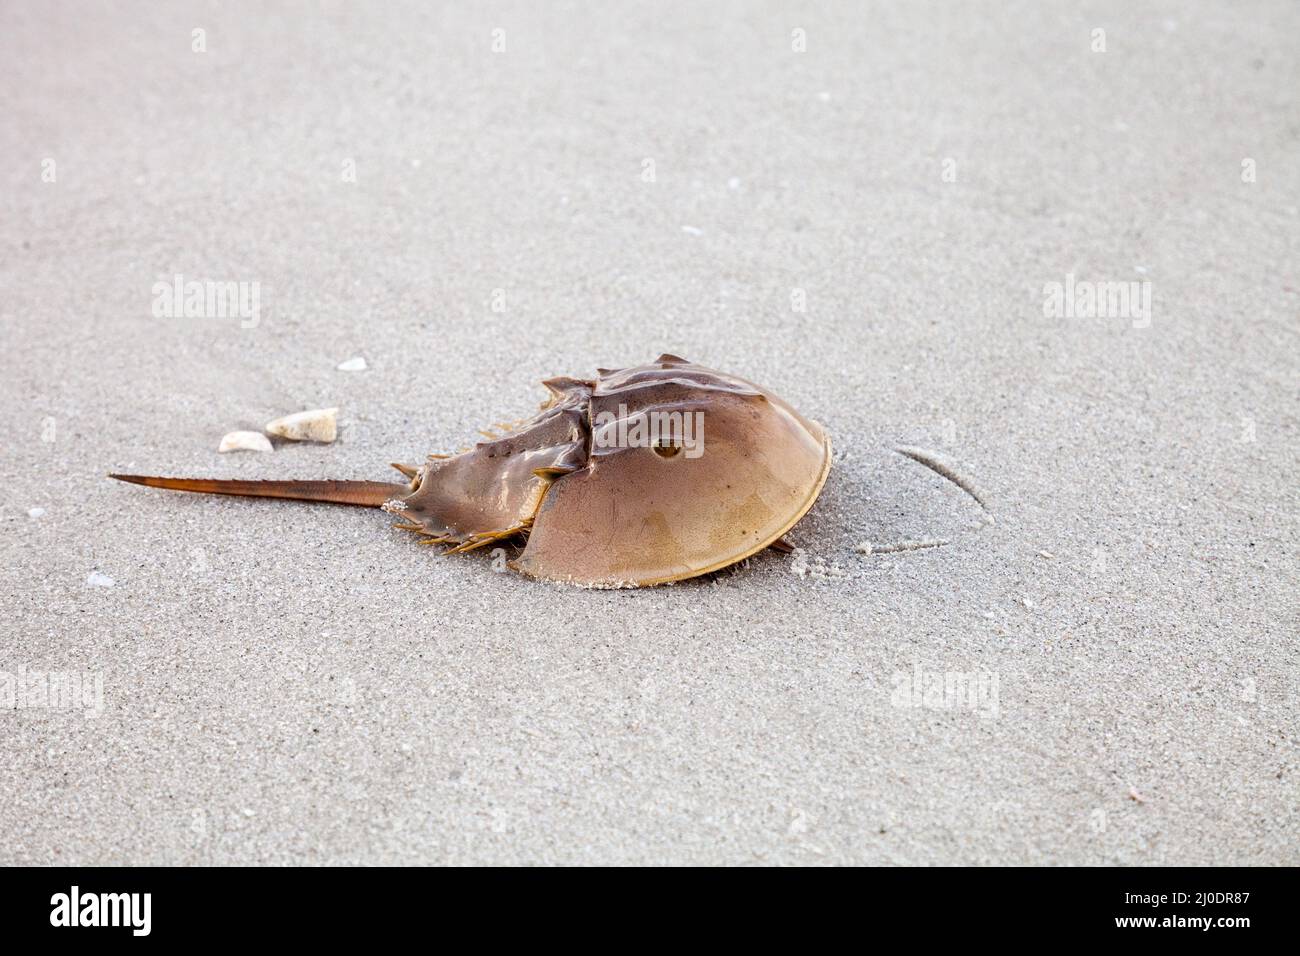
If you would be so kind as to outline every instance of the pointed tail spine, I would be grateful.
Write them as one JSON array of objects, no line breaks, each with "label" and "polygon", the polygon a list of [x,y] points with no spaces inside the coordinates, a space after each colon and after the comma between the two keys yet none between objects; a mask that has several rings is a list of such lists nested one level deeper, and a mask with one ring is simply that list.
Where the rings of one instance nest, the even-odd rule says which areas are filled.
[{"label": "pointed tail spine", "polygon": [[234,480],[160,477],[135,475],[109,474],[112,479],[158,488],[198,493],[277,498],[368,507],[380,507],[388,500],[408,495],[412,489],[406,484],[370,481],[301,480]]}]

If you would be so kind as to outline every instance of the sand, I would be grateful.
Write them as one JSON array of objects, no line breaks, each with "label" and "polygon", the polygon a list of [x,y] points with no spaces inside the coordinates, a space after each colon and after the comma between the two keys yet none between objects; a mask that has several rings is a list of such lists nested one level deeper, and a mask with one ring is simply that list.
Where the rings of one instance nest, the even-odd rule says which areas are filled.
[{"label": "sand", "polygon": [[[1300,10],[1292,3],[1067,4],[702,4],[286,5],[7,4],[0,12],[0,421],[3,425],[0,673],[76,675],[76,701],[34,690],[0,711],[0,863],[1271,864],[1300,863],[1300,656],[1297,651],[1297,356],[1300,352]],[[705,581],[643,591],[587,592],[494,572],[489,555],[439,559],[375,511],[169,494],[105,480],[109,470],[218,477],[392,478],[386,464],[459,448],[487,424],[531,413],[544,377],[645,361],[666,350],[767,384],[833,432],[838,456],[824,495],[793,535],[799,555],[766,554]],[[339,442],[219,456],[220,437],[302,409],[339,407]],[[191,316],[157,289],[189,280],[257,284],[257,315]],[[1088,315],[1082,283],[1136,283],[1137,315]],[[980,494],[972,496],[898,447],[919,450]],[[1071,315],[1051,315],[1052,282],[1069,291]]]}]

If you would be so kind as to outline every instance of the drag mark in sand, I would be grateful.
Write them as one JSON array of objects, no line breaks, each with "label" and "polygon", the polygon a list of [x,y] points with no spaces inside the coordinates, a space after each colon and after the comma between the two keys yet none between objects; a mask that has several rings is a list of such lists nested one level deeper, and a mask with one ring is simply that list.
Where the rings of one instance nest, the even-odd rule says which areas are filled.
[{"label": "drag mark in sand", "polygon": [[[980,507],[984,514],[984,524],[992,523],[993,518],[981,494],[972,482],[935,454],[919,448],[908,446],[898,446],[896,452],[924,466],[952,483],[969,495]],[[948,538],[930,538],[918,540],[908,540],[880,545],[865,543],[858,546],[855,550],[865,556],[918,551],[949,546],[953,541]]]},{"label": "drag mark in sand", "polygon": [[884,554],[927,549],[945,546],[951,543],[950,539],[929,539],[917,541],[906,541],[883,545],[864,544],[859,546],[857,550],[862,554]]},{"label": "drag mark in sand", "polygon": [[923,465],[954,484],[972,497],[984,511],[988,513],[988,508],[981,493],[977,490],[971,481],[959,473],[950,465],[940,459],[932,453],[915,447],[907,446],[901,446],[895,449],[899,453]]}]

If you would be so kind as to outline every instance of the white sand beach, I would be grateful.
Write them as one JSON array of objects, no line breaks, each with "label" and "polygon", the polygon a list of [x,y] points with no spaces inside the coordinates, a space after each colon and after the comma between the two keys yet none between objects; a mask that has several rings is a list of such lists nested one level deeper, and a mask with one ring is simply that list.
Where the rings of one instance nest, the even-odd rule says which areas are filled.
[{"label": "white sand beach", "polygon": [[[1193,3],[491,4],[7,4],[0,8],[0,528],[0,864],[1300,864],[1300,483],[1300,7],[1288,2]],[[463,447],[485,426],[531,414],[545,395],[540,379],[647,362],[667,351],[766,385],[831,432],[837,455],[822,497],[791,535],[798,554],[765,553],[715,576],[647,590],[587,591],[496,572],[488,553],[439,557],[376,510],[178,494],[107,481],[109,471],[208,477],[397,479],[389,465]],[[339,441],[219,455],[221,436],[307,409],[338,407]],[[184,282],[237,283],[226,313],[191,316],[158,288]],[[899,448],[928,456],[980,494],[975,498]]]}]

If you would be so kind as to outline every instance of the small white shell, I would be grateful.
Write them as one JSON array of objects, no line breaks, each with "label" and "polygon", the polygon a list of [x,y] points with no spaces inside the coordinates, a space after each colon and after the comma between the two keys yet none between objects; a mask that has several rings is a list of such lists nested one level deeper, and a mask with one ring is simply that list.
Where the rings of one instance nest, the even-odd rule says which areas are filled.
[{"label": "small white shell", "polygon": [[336,370],[350,372],[363,371],[367,369],[367,364],[365,358],[359,356],[348,360],[338,365]]},{"label": "small white shell", "polygon": [[246,431],[233,431],[222,437],[218,450],[221,453],[237,451],[271,452],[273,448],[266,436],[258,432]]},{"label": "small white shell", "polygon": [[313,441],[327,443],[335,441],[337,434],[337,407],[304,411],[279,418],[267,424],[264,430],[269,434],[293,441]]}]

